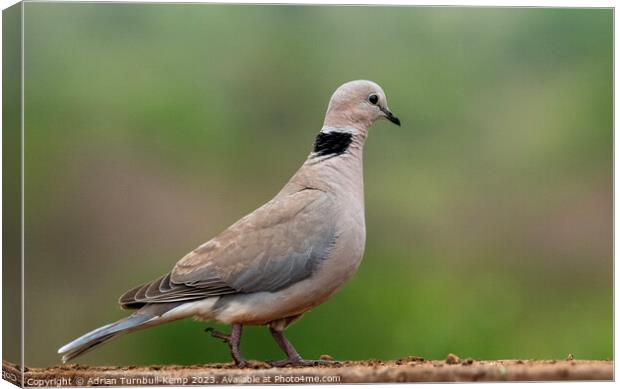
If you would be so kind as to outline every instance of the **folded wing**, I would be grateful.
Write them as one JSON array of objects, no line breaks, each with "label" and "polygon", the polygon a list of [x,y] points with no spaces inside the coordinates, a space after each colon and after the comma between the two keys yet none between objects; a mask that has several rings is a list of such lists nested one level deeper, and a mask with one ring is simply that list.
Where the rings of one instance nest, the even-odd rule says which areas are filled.
[{"label": "folded wing", "polygon": [[119,303],[125,308],[138,308],[148,303],[159,303],[195,300],[208,297],[236,293],[249,293],[263,291],[276,291],[309,277],[328,254],[336,238],[334,215],[331,202],[324,192],[312,189],[305,189],[292,194],[279,196],[237,222],[213,239],[202,245],[181,259],[170,273],[156,280],[133,289],[123,295]]}]

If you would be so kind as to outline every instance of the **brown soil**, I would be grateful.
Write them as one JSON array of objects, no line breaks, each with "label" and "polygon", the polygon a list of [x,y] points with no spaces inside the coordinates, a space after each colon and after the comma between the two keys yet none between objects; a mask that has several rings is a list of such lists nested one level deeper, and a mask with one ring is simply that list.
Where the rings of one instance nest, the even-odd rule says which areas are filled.
[{"label": "brown soil", "polygon": [[[262,362],[251,362],[251,368],[239,369],[230,364],[219,364],[180,366],[176,365],[109,367],[102,366],[64,365],[47,368],[25,368],[25,386],[94,386],[183,385],[236,384],[242,383],[253,384],[352,383],[483,381],[547,381],[570,380],[613,380],[613,361],[557,360],[513,360],[479,361],[461,358],[451,354],[443,361],[428,361],[418,357],[409,357],[392,361],[369,360],[365,361],[348,361],[329,366],[272,368]],[[3,378],[18,384],[22,378],[18,366],[3,360]]]}]

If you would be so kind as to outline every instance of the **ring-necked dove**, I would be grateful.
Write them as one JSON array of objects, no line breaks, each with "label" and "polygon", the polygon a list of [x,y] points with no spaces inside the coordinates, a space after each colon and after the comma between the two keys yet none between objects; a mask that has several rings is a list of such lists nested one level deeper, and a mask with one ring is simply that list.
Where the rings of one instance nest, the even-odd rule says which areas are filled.
[{"label": "ring-necked dove", "polygon": [[57,350],[65,362],[121,335],[137,330],[188,317],[233,325],[231,335],[212,331],[212,335],[228,342],[234,362],[241,368],[248,364],[239,350],[243,325],[268,325],[273,337],[288,358],[272,365],[306,365],[324,362],[304,360],[283,335],[284,330],[307,311],[326,301],[348,281],[359,266],[364,251],[365,235],[362,152],[369,128],[376,120],[384,118],[400,126],[400,121],[388,108],[385,94],[380,86],[371,81],[359,80],[346,83],[339,87],[331,97],[322,129],[316,137],[312,151],[302,166],[275,197],[178,261],[171,272],[153,281],[137,287],[123,294],[119,301],[123,308],[137,310],[128,317],[90,332]]}]

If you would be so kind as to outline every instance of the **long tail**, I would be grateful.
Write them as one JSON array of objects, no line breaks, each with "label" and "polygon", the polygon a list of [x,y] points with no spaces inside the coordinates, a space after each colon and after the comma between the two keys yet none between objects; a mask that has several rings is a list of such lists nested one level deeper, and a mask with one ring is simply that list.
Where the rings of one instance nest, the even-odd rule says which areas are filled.
[{"label": "long tail", "polygon": [[63,354],[61,362],[65,363],[70,360],[124,334],[172,320],[161,315],[179,304],[154,304],[143,308],[128,317],[96,329],[80,337],[65,345],[58,350],[58,354]]}]

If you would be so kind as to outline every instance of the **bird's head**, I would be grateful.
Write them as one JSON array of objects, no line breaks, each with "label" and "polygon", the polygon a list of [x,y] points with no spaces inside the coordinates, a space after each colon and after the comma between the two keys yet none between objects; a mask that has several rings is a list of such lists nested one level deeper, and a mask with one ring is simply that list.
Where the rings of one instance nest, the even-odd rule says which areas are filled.
[{"label": "bird's head", "polygon": [[366,130],[377,120],[382,119],[386,119],[399,126],[401,121],[389,110],[385,93],[379,85],[371,81],[363,80],[357,80],[348,82],[340,86],[334,93],[331,98],[326,114],[324,127],[354,127],[359,129]]}]

